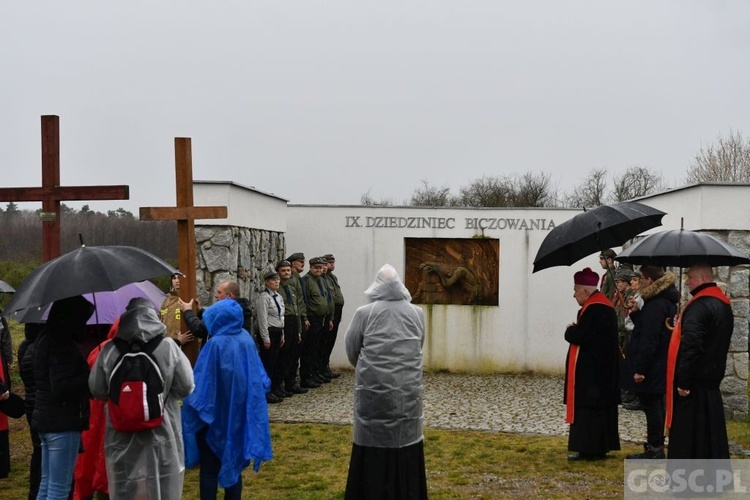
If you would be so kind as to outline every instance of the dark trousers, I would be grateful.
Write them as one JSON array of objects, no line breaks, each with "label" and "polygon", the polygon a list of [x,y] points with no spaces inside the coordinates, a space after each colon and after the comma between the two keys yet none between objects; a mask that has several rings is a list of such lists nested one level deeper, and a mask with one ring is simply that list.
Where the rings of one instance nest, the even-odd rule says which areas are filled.
[{"label": "dark trousers", "polygon": [[284,338],[284,344],[281,348],[278,355],[276,369],[277,377],[287,389],[291,389],[295,384],[295,380],[299,355],[299,342],[300,320],[298,316],[290,315],[285,315]]},{"label": "dark trousers", "polygon": [[300,356],[300,378],[303,380],[308,379],[313,375],[319,373],[321,369],[320,364],[321,337],[324,326],[325,317],[309,316],[310,328],[303,337]]},{"label": "dark trousers", "polygon": [[[37,498],[41,479],[41,441],[37,431],[30,427],[30,433],[33,449],[30,462],[29,481],[29,491],[28,500],[34,500]],[[27,417],[29,424],[31,419]]]},{"label": "dark trousers", "polygon": [[637,392],[638,396],[644,407],[647,425],[647,441],[652,447],[657,448],[664,445],[665,400],[665,396],[661,393],[651,393]]},{"label": "dark trousers", "polygon": [[280,328],[269,327],[268,329],[270,340],[270,347],[266,348],[265,347],[262,340],[258,334],[258,346],[260,354],[260,357],[267,374],[271,380],[272,384],[272,388],[277,388],[282,381],[276,369],[281,340],[284,331]]},{"label": "dark trousers", "polygon": [[343,306],[335,306],[333,321],[333,329],[330,331],[327,330],[327,324],[323,334],[323,345],[322,368],[324,371],[328,369],[330,361],[330,357],[335,345],[342,315]]},{"label": "dark trousers", "polygon": [[[196,433],[196,438],[198,446],[199,454],[200,471],[199,475],[200,483],[200,496],[201,500],[212,499],[217,499],[218,477],[221,467],[221,461],[213,452],[206,442],[206,435],[208,431],[208,425]],[[242,494],[242,476],[239,481],[230,487],[224,489],[225,495],[225,500],[241,500]]]}]

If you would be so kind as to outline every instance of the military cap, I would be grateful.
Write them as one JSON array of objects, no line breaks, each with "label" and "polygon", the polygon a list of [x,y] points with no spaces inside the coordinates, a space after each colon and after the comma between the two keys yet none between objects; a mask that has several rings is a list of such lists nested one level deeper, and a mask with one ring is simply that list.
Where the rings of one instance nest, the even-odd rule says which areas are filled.
[{"label": "military cap", "polygon": [[277,270],[282,267],[291,267],[291,265],[290,261],[286,260],[280,260],[276,265],[276,270]]},{"label": "military cap", "polygon": [[264,280],[279,278],[279,274],[276,272],[272,270],[269,270],[264,276]]},{"label": "military cap", "polygon": [[290,262],[299,261],[304,261],[305,257],[303,253],[301,252],[297,252],[290,255],[290,256],[285,259],[286,260]]},{"label": "military cap", "polygon": [[617,270],[617,271],[615,275],[615,280],[629,282],[633,276],[633,272],[630,269],[622,267]]},{"label": "military cap", "polygon": [[320,257],[314,257],[309,260],[309,265],[312,266],[327,263]]},{"label": "military cap", "polygon": [[327,254],[322,257],[329,263],[334,262],[335,262],[335,258],[333,254]]}]

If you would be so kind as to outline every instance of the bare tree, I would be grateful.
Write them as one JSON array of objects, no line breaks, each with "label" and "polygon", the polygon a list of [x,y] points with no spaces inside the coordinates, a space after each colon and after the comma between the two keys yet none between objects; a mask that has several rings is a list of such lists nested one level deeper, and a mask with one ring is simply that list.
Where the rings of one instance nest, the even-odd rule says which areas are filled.
[{"label": "bare tree", "polygon": [[687,178],[687,183],[708,182],[726,182],[743,183],[750,182],[750,138],[743,139],[741,132],[730,130],[729,136],[725,137],[718,136],[716,143],[701,147],[694,160],[688,169]]},{"label": "bare tree", "polygon": [[645,167],[633,166],[625,171],[622,175],[614,178],[613,183],[613,191],[611,195],[611,200],[615,202],[624,201],[654,193],[666,188],[663,177]]},{"label": "bare tree", "polygon": [[550,207],[556,205],[556,194],[551,187],[551,175],[542,172],[536,173],[528,172],[520,176],[515,178],[515,196],[513,202],[513,206],[518,207]]},{"label": "bare tree", "polygon": [[393,204],[391,200],[384,198],[378,201],[373,198],[370,193],[370,189],[367,192],[361,195],[360,202],[362,205],[369,206],[389,206]]},{"label": "bare tree", "polygon": [[423,179],[421,188],[417,188],[412,195],[410,202],[410,205],[415,206],[432,207],[439,206],[451,206],[456,204],[456,201],[450,193],[450,188],[446,187],[438,188],[429,184],[428,181]]},{"label": "bare tree", "polygon": [[459,206],[474,207],[503,207],[514,206],[513,201],[516,195],[513,179],[508,177],[483,177],[474,181],[466,187],[461,187],[458,202]]},{"label": "bare tree", "polygon": [[581,184],[577,185],[570,194],[566,195],[565,201],[565,205],[569,207],[590,207],[603,205],[606,201],[606,178],[607,174],[605,169],[592,169],[588,175]]}]

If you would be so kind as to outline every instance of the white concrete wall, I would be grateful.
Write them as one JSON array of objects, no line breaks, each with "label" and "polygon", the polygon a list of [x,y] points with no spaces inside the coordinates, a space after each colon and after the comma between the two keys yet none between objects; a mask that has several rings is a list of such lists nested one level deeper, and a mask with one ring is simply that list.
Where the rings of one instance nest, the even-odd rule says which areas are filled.
[{"label": "white concrete wall", "polygon": [[231,182],[194,181],[194,206],[228,206],[228,219],[214,219],[196,220],[196,224],[203,225],[237,226],[279,232],[286,232],[286,212],[287,200],[282,198]]},{"label": "white concrete wall", "polygon": [[636,200],[668,213],[662,220],[663,225],[647,232],[646,234],[672,229],[680,229],[681,217],[684,221],[684,230],[750,230],[750,184],[696,184],[641,198]]},{"label": "white concrete wall", "polygon": [[[307,259],[332,252],[336,258],[336,271],[346,299],[339,336],[332,358],[333,366],[348,366],[343,346],[343,339],[354,310],[365,303],[363,292],[372,281],[377,270],[385,263],[391,263],[404,276],[405,249],[404,238],[470,238],[482,232],[467,227],[466,219],[519,219],[531,227],[531,221],[544,219],[543,229],[509,229],[506,221],[498,224],[505,229],[485,229],[485,236],[499,239],[499,306],[475,306],[441,305],[422,306],[428,318],[428,331],[425,346],[425,365],[432,369],[487,372],[531,370],[558,374],[563,371],[567,344],[563,338],[565,326],[574,320],[578,307],[572,296],[572,273],[587,266],[599,272],[598,255],[592,255],[570,267],[555,267],[532,274],[532,264],[537,251],[549,229],[576,215],[578,210],[550,209],[457,209],[435,208],[289,205],[287,216],[287,253],[303,251]],[[397,225],[400,217],[438,217],[453,227],[413,229],[401,227],[374,227],[374,220],[367,217],[387,217]],[[353,225],[355,216],[361,228]]]}]

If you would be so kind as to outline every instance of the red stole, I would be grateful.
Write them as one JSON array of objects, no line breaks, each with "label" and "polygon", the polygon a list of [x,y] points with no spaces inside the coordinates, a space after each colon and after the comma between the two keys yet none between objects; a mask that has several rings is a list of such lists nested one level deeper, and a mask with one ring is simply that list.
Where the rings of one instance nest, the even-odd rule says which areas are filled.
[{"label": "red stole", "polygon": [[[572,424],[574,421],[575,382],[576,367],[580,346],[571,343],[567,363],[566,415],[566,423]],[[601,304],[613,308],[613,306],[609,299],[602,293],[598,291],[591,295],[578,312],[577,319],[579,321],[587,307],[593,304]]]},{"label": "red stole", "polygon": [[[0,412],[0,431],[8,431],[8,416],[4,413]],[[7,381],[9,377],[7,376],[4,363],[0,359],[0,379],[5,385],[9,387]]]},{"label": "red stole", "polygon": [[681,338],[681,322],[685,311],[697,298],[704,297],[714,297],[720,300],[726,304],[730,304],[729,298],[720,290],[718,286],[710,286],[703,289],[693,296],[683,309],[678,318],[672,333],[668,350],[667,365],[666,400],[665,435],[668,435],[672,423],[674,396],[674,379],[677,359]]}]

